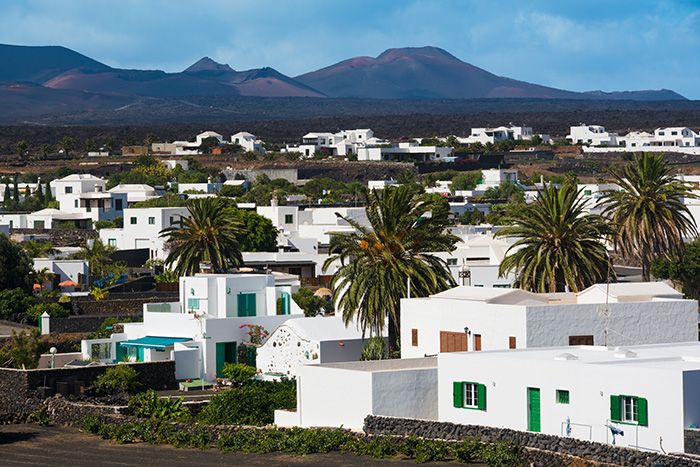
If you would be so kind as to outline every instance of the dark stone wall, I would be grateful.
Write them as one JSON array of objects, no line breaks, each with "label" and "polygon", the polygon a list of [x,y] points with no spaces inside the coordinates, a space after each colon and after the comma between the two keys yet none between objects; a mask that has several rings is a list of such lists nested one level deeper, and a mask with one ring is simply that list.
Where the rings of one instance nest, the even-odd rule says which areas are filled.
[{"label": "dark stone wall", "polygon": [[87,239],[94,239],[98,237],[97,231],[89,229],[12,229],[12,235],[16,234],[21,235],[38,235],[45,236],[47,235],[52,244],[57,247],[74,246],[80,246],[84,244]]},{"label": "dark stone wall", "polygon": [[[27,416],[37,408],[41,402],[40,387],[48,387],[49,394],[64,391],[74,394],[78,394],[82,388],[87,388],[100,375],[113,365],[102,365],[78,368],[35,369],[28,370],[0,368],[0,423],[17,422],[25,420]],[[138,373],[143,389],[174,389],[178,387],[175,377],[175,361],[161,361],[160,362],[134,363],[129,365]]]},{"label": "dark stone wall", "polygon": [[142,316],[143,303],[176,302],[179,298],[177,292],[162,292],[150,291],[148,292],[110,293],[107,299],[96,301],[90,297],[80,297],[73,299],[71,303],[73,315],[100,315],[105,317],[110,316]]},{"label": "dark stone wall", "polygon": [[121,319],[129,319],[132,321],[140,321],[142,317],[142,313],[138,313],[131,315],[126,314],[120,315],[109,315],[89,316],[85,315],[71,316],[63,318],[50,318],[50,333],[56,333],[92,332],[98,330],[103,321],[109,317],[115,317]]},{"label": "dark stone wall", "polygon": [[365,418],[364,431],[369,434],[399,435],[404,436],[413,434],[423,438],[450,440],[461,440],[467,438],[478,438],[486,442],[506,441],[511,442],[523,448],[523,454],[527,461],[537,465],[570,465],[575,459],[622,466],[643,466],[662,465],[668,467],[695,466],[699,464],[687,458],[668,456],[621,447],[615,447],[605,444],[543,434],[526,432],[507,429],[473,425],[461,425],[450,423],[386,417],[369,416]]},{"label": "dark stone wall", "polygon": [[700,455],[700,429],[685,429],[684,435],[685,453]]}]

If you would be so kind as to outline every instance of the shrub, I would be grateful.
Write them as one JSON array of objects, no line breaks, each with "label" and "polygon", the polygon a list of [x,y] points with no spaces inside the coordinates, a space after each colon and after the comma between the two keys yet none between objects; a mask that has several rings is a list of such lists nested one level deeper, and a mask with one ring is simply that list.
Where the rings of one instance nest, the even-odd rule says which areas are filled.
[{"label": "shrub", "polygon": [[29,307],[33,304],[33,299],[20,288],[13,288],[15,289],[0,290],[0,317],[3,319],[16,320],[22,314],[26,312]]},{"label": "shrub", "polygon": [[516,466],[521,465],[522,462],[517,445],[507,442],[500,441],[490,444],[483,444],[479,454],[480,459],[490,467],[497,467]]},{"label": "shrub", "polygon": [[472,438],[463,440],[462,442],[454,446],[453,450],[455,457],[459,462],[466,463],[472,463],[480,459],[480,455],[482,447],[481,443],[478,439]]},{"label": "shrub", "polygon": [[222,370],[224,377],[230,379],[234,385],[241,386],[251,381],[251,379],[255,376],[257,372],[256,368],[248,365],[237,363],[225,363]]},{"label": "shrub", "polygon": [[378,336],[376,336],[369,339],[365,345],[361,353],[361,361],[375,360],[379,360],[386,359],[388,350],[386,345],[385,338]]},{"label": "shrub", "polygon": [[48,349],[48,344],[42,340],[38,329],[34,329],[29,332],[17,332],[13,330],[10,339],[5,340],[0,348],[0,367],[23,368],[35,368],[38,364],[41,354]]},{"label": "shrub", "polygon": [[134,415],[141,418],[148,418],[163,422],[180,422],[187,421],[190,416],[190,412],[188,408],[183,405],[183,398],[170,398],[172,397],[162,398],[152,389],[134,396],[130,399],[128,405]]},{"label": "shrub", "polygon": [[131,318],[127,317],[122,318],[116,317],[110,317],[102,321],[98,330],[93,332],[88,335],[87,339],[98,339],[109,338],[113,332],[116,332],[112,329],[115,324],[132,322]]},{"label": "shrub", "polygon": [[137,372],[129,366],[125,365],[118,365],[109,368],[102,374],[96,378],[93,384],[93,389],[96,393],[108,395],[120,393],[127,393],[132,394],[136,392],[140,386]]},{"label": "shrub", "polygon": [[29,318],[35,322],[39,321],[38,320],[44,312],[47,312],[51,318],[57,318],[66,317],[70,314],[64,307],[57,303],[39,303],[29,307],[26,312]]},{"label": "shrub", "polygon": [[45,407],[41,407],[30,414],[27,419],[28,423],[36,424],[42,426],[50,426],[51,420],[47,410]]},{"label": "shrub", "polygon": [[202,409],[198,419],[201,423],[210,424],[237,424],[262,426],[274,422],[274,410],[281,409],[291,409],[296,407],[296,384],[292,379],[280,382],[258,382],[240,387],[227,390],[212,397],[210,403]]}]

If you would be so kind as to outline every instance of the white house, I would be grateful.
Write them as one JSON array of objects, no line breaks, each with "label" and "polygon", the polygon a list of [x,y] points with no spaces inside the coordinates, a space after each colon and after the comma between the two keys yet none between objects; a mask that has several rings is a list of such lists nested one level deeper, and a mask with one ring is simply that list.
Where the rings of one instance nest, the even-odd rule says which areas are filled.
[{"label": "white house", "polygon": [[619,146],[618,136],[617,134],[606,131],[605,127],[598,125],[592,125],[580,124],[579,126],[570,126],[570,132],[565,138],[573,144],[581,144],[593,146]]},{"label": "white house", "polygon": [[240,146],[246,151],[261,153],[264,153],[265,151],[262,141],[258,139],[255,135],[247,132],[239,132],[231,136],[231,142]]},{"label": "white house", "polygon": [[700,136],[691,129],[687,127],[667,127],[665,128],[658,128],[654,130],[653,134],[635,131],[629,133],[620,139],[624,146],[629,149],[649,150],[660,149],[664,149],[671,150],[675,147],[695,147],[700,146]]},{"label": "white house", "polygon": [[123,228],[104,228],[99,231],[100,238],[106,245],[114,247],[120,250],[149,248],[150,252],[150,257],[164,259],[167,255],[165,247],[165,240],[159,233],[164,229],[178,224],[182,217],[188,217],[189,213],[186,207],[156,207],[152,208],[129,208],[124,210]]},{"label": "white house", "polygon": [[502,141],[512,140],[517,141],[527,140],[528,141],[533,139],[533,132],[531,127],[509,125],[492,128],[472,128],[470,136],[463,138],[456,138],[462,144],[470,144],[477,143],[486,144],[490,143],[493,144]]},{"label": "white house", "polygon": [[516,289],[460,286],[428,297],[401,300],[401,353],[403,358],[413,358],[445,352],[491,350],[572,345],[632,345],[691,341],[698,339],[698,320],[697,301],[684,299],[681,293],[661,282],[596,284],[577,294],[569,293],[538,294]]},{"label": "white house", "polygon": [[446,422],[507,428],[606,443],[613,442],[611,426],[625,434],[615,436],[615,445],[660,452],[684,452],[684,429],[700,425],[700,346],[697,342],[617,347],[582,346],[506,351],[443,353],[438,356],[438,420]]},{"label": "white house", "polygon": [[435,358],[421,358],[335,363],[299,366],[297,376],[297,409],[293,411],[275,410],[275,425],[287,427],[341,427],[358,431],[362,430],[364,418],[368,415],[399,417],[432,420],[437,420],[437,370]]},{"label": "white house", "polygon": [[366,341],[357,325],[352,323],[346,326],[341,316],[324,317],[318,316],[307,318],[303,317],[290,319],[276,329],[258,350],[257,355],[257,367],[263,374],[296,377],[299,365],[333,363],[359,360]]},{"label": "white house", "polygon": [[323,148],[329,151],[332,156],[347,156],[353,154],[357,154],[359,149],[388,143],[375,137],[372,129],[356,129],[354,130],[343,130],[337,133],[321,132],[312,132],[305,134],[302,138],[302,144],[294,146],[288,145],[281,151],[286,152],[296,152],[300,153],[305,157],[311,157],[319,150]]},{"label": "white house", "polygon": [[422,146],[417,143],[413,142],[401,142],[396,146],[389,146],[359,147],[357,150],[357,158],[361,161],[417,161],[421,162],[430,161],[441,161],[450,162],[453,150],[451,147],[431,146]]},{"label": "white house", "polygon": [[375,190],[381,190],[391,186],[397,186],[400,184],[395,180],[390,179],[386,180],[368,180],[367,184],[370,191]]},{"label": "white house", "polygon": [[158,196],[154,188],[145,184],[120,184],[107,191],[110,193],[119,193],[126,194],[128,206],[131,206],[136,203],[154,198]]},{"label": "white house", "polygon": [[224,184],[219,182],[213,182],[210,176],[207,182],[195,183],[178,183],[178,193],[182,194],[185,193],[195,193],[212,194],[217,193],[220,191]]},{"label": "white house", "polygon": [[[287,281],[277,284],[274,275],[258,274],[199,274],[195,276],[181,277],[179,283],[180,302],[144,304],[143,323],[123,323],[123,333],[114,334],[108,339],[83,340],[80,347],[84,359],[96,358],[105,362],[121,361],[125,359],[141,361],[174,360],[176,364],[176,378],[180,379],[204,377],[208,381],[221,376],[224,363],[237,363],[237,347],[249,340],[247,333],[250,325],[259,325],[270,332],[290,318],[302,314],[301,310],[292,304],[291,294],[299,287]],[[278,308],[278,298],[282,304]]]},{"label": "white house", "polygon": [[473,190],[458,190],[453,193],[457,196],[471,197],[483,195],[489,188],[496,188],[503,184],[509,183],[518,184],[518,171],[515,169],[493,169],[482,169],[482,178]]},{"label": "white house", "polygon": [[74,174],[52,181],[50,185],[62,213],[80,214],[82,219],[88,219],[93,221],[108,220],[123,216],[123,211],[127,205],[127,194],[122,192],[111,193],[106,191],[106,184],[104,179],[88,174]]},{"label": "white house", "polygon": [[157,154],[178,155],[182,156],[191,155],[196,155],[201,153],[201,147],[205,139],[213,138],[216,139],[218,144],[223,144],[224,140],[223,136],[213,131],[204,131],[196,136],[194,142],[188,141],[174,141],[171,143],[152,143],[151,147],[151,151]]},{"label": "white house", "polygon": [[607,191],[619,191],[620,189],[619,185],[612,183],[596,183],[594,184],[577,184],[577,190],[581,192],[580,198],[585,202],[584,208],[587,213],[596,214],[602,214],[604,207],[603,199]]},{"label": "white house", "polygon": [[54,280],[42,285],[45,290],[53,290],[58,283],[69,280],[81,284],[90,284],[89,267],[89,263],[85,260],[78,260],[59,258],[33,258],[34,270],[38,272],[45,268],[55,275]]},{"label": "white house", "polygon": [[165,165],[168,169],[173,170],[179,165],[182,170],[187,171],[189,167],[189,161],[186,159],[165,159],[160,161]]}]

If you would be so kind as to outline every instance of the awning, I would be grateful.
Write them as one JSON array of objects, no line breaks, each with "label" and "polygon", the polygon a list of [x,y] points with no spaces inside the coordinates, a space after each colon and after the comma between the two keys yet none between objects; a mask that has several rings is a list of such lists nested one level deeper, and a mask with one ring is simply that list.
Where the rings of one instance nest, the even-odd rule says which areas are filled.
[{"label": "awning", "polygon": [[190,341],[190,338],[162,337],[147,336],[141,338],[119,342],[120,346],[149,348],[159,350],[164,350],[168,347],[180,342]]}]

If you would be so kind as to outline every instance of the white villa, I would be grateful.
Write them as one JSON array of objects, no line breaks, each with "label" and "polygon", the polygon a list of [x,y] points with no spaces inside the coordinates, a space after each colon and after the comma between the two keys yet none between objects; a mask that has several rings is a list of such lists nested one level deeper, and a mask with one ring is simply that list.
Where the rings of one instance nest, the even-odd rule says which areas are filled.
[{"label": "white villa", "polygon": [[186,141],[174,141],[171,143],[152,143],[151,147],[151,151],[156,154],[174,155],[179,156],[196,155],[201,153],[201,147],[205,139],[211,138],[215,138],[219,144],[224,144],[224,139],[222,135],[213,131],[204,131],[196,136],[194,142]]},{"label": "white villa", "polygon": [[[114,334],[108,339],[83,340],[81,346],[82,357],[86,359],[97,359],[104,362],[116,362],[124,360],[141,361],[174,360],[176,364],[176,379],[203,378],[210,381],[220,376],[224,363],[237,361],[237,347],[248,340],[246,325],[259,325],[268,331],[276,329],[282,323],[295,316],[303,316],[303,312],[292,300],[291,295],[298,287],[298,282],[283,280],[277,283],[274,274],[199,274],[195,276],[179,278],[180,302],[168,303],[144,303],[143,323],[123,323],[123,333]],[[278,308],[278,298],[282,304]]]},{"label": "white villa", "polygon": [[625,136],[620,138],[621,143],[628,149],[640,148],[638,150],[665,149],[671,149],[675,147],[695,147],[700,146],[700,136],[691,129],[687,127],[669,127],[665,128],[656,128],[652,134],[645,132],[630,132]]},{"label": "white villa", "polygon": [[603,346],[580,346],[506,351],[443,353],[438,356],[438,421],[499,427],[577,438],[582,440],[613,443],[611,426],[625,434],[615,436],[615,445],[660,452],[685,452],[684,429],[700,425],[700,345],[695,337],[695,342],[649,345]]},{"label": "white villa", "polygon": [[516,289],[460,286],[428,297],[403,299],[401,303],[401,358],[416,358],[448,352],[491,350],[572,345],[632,345],[662,343],[685,342],[698,339],[698,301],[685,299],[681,293],[661,282],[629,283],[597,284],[576,294],[571,293],[538,294]]},{"label": "white villa", "polygon": [[357,154],[358,160],[365,161],[417,161],[421,162],[430,161],[440,161],[449,162],[453,160],[452,155],[454,149],[450,147],[432,146],[423,146],[414,141],[409,142],[401,142],[396,145],[389,146],[385,145],[370,147],[362,147],[357,149]]},{"label": "white villa", "polygon": [[[487,144],[493,144],[498,142],[511,140],[516,141],[529,141],[533,139],[534,135],[531,127],[509,125],[491,128],[471,128],[471,134],[467,137],[457,137],[458,142],[462,144],[472,144],[476,143]],[[538,135],[542,140],[543,144],[547,144],[551,141],[549,135]]]},{"label": "white villa", "polygon": [[581,144],[593,146],[599,146],[614,147],[620,144],[617,134],[606,131],[605,127],[598,125],[592,125],[580,124],[579,126],[570,126],[570,132],[566,137],[567,140],[571,142],[571,144]]},{"label": "white villa", "polygon": [[347,156],[353,154],[357,154],[360,148],[369,147],[385,144],[388,142],[374,137],[374,132],[370,129],[355,129],[353,130],[343,130],[337,133],[323,132],[312,132],[305,134],[302,138],[302,144],[294,146],[288,145],[283,150],[283,152],[294,152],[301,153],[305,157],[311,157],[319,150],[323,148],[327,149],[334,156]]},{"label": "white villa", "polygon": [[239,132],[231,136],[231,142],[240,146],[246,151],[261,153],[265,152],[263,142],[254,135],[248,132]]},{"label": "white villa", "polygon": [[158,197],[155,188],[145,184],[120,184],[107,191],[110,193],[115,193],[126,194],[128,206],[131,207],[135,203],[144,201]]},{"label": "white villa", "polygon": [[164,229],[177,224],[182,217],[188,217],[189,213],[186,207],[155,207],[151,208],[129,208],[124,210],[123,228],[104,228],[99,231],[99,236],[103,243],[121,250],[149,248],[150,252],[150,257],[162,259],[166,258],[165,240],[159,233]]}]

